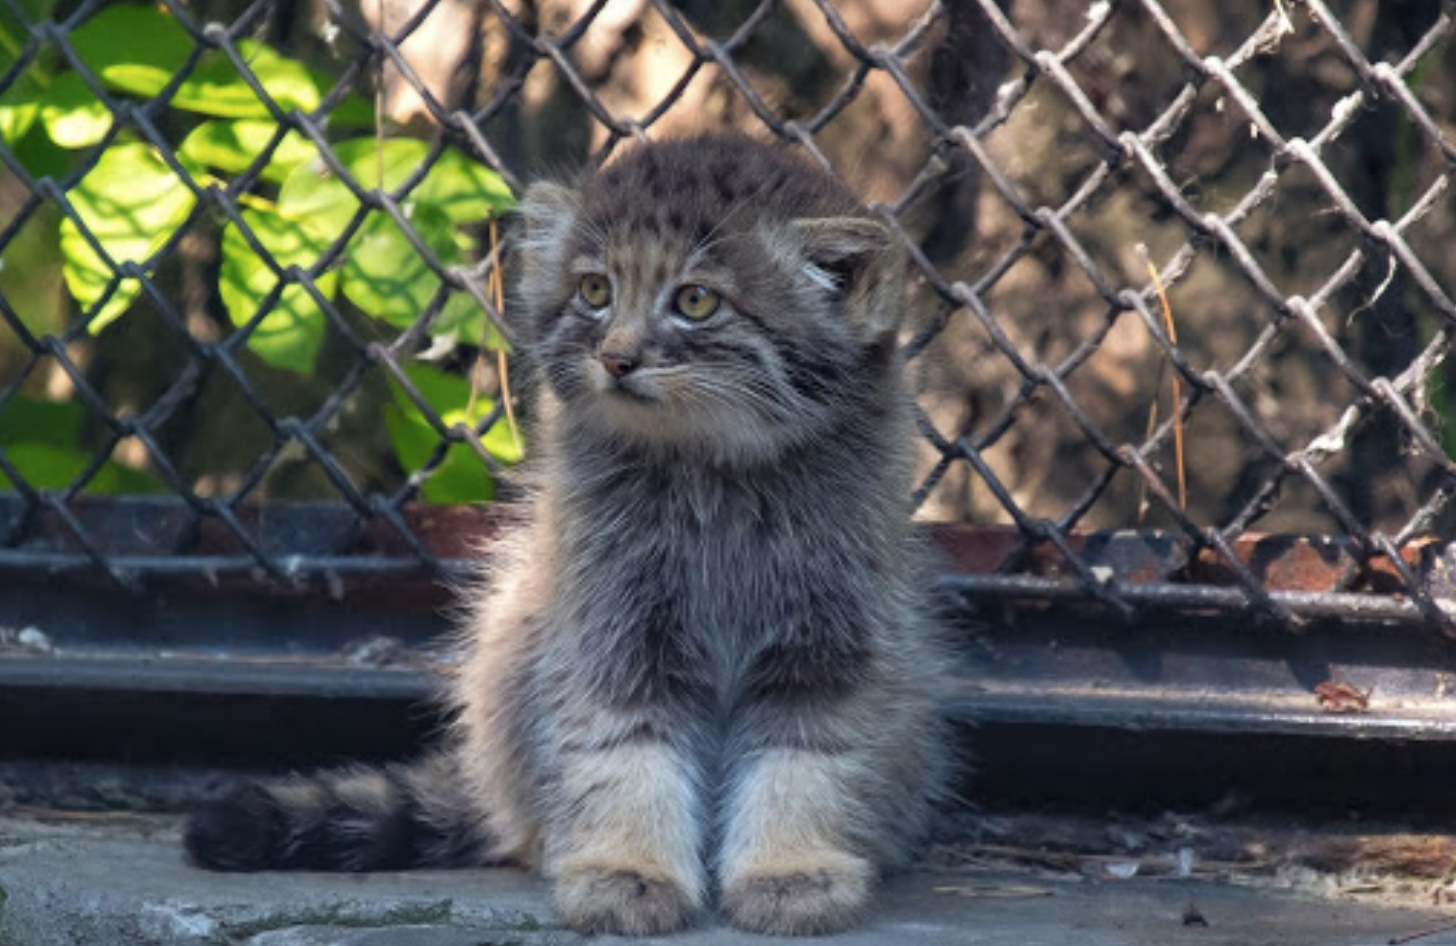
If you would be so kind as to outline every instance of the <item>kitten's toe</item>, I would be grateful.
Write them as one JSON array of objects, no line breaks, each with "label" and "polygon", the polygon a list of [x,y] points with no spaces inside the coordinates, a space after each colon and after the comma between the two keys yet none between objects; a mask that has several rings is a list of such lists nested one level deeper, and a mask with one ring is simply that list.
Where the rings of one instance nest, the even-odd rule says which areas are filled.
[{"label": "kitten's toe", "polygon": [[723,891],[722,906],[733,926],[756,933],[787,935],[818,935],[841,930],[853,923],[869,899],[873,870],[868,861],[848,855],[836,854],[819,860],[793,865],[779,865],[744,872],[730,881]]},{"label": "kitten's toe", "polygon": [[630,935],[658,934],[680,929],[688,924],[696,909],[696,904],[682,886],[670,879],[647,871],[598,867],[578,867],[562,872],[556,881],[555,896],[558,909],[567,923],[583,934],[608,933]]}]

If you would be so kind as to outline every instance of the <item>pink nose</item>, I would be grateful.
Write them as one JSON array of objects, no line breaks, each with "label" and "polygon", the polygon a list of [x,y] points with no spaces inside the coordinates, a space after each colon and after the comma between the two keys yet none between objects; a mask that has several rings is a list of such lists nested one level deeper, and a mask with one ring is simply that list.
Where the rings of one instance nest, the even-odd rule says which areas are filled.
[{"label": "pink nose", "polygon": [[598,356],[599,360],[612,377],[620,378],[630,373],[638,367],[639,360],[631,356],[613,352],[601,352]]}]

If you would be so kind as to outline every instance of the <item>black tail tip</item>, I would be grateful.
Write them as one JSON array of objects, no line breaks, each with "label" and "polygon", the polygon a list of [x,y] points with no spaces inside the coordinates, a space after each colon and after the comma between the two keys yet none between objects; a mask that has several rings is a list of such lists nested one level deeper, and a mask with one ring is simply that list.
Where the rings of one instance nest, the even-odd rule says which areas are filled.
[{"label": "black tail tip", "polygon": [[235,788],[222,798],[201,803],[191,810],[183,842],[191,861],[197,866],[216,871],[252,871],[278,866],[283,828],[283,814],[274,798],[267,790],[256,784],[244,784]]}]

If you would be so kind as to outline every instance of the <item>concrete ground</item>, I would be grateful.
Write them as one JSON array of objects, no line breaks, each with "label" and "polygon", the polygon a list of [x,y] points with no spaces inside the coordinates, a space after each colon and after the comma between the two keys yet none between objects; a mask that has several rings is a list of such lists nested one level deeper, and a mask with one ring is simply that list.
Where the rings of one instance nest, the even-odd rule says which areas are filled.
[{"label": "concrete ground", "polygon": [[[518,872],[503,870],[435,871],[366,875],[285,874],[217,875],[190,868],[181,859],[176,818],[71,814],[60,818],[0,818],[0,946],[450,946],[576,944],[585,940],[558,925],[542,882]],[[1374,946],[1407,937],[1419,946],[1453,946],[1456,932],[1419,935],[1456,918],[1433,909],[1365,902],[1351,896],[1326,899],[1263,886],[1185,879],[1104,879],[979,864],[913,872],[888,882],[865,926],[820,942],[866,946],[993,944],[1012,946],[1304,946]],[[690,946],[746,946],[780,941],[739,933],[706,918],[696,930],[641,942]],[[601,943],[627,942],[602,936]]]}]

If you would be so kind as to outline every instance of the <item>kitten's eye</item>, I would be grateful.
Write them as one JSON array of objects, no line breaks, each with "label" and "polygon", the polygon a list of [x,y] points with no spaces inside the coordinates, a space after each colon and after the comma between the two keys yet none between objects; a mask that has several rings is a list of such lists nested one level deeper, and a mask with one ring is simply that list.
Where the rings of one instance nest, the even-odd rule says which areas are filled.
[{"label": "kitten's eye", "polygon": [[677,312],[686,318],[697,321],[705,319],[712,315],[719,308],[720,298],[718,294],[700,285],[689,285],[678,290],[673,304]]},{"label": "kitten's eye", "polygon": [[588,274],[581,277],[578,288],[581,298],[591,307],[600,309],[606,306],[611,300],[612,291],[609,279],[601,274]]}]

